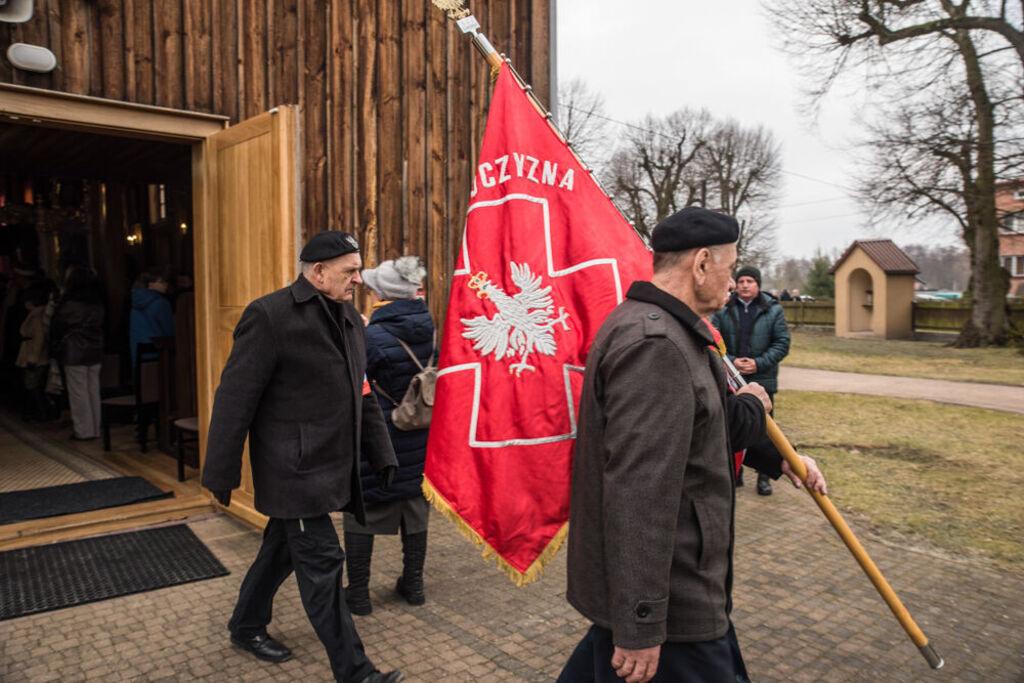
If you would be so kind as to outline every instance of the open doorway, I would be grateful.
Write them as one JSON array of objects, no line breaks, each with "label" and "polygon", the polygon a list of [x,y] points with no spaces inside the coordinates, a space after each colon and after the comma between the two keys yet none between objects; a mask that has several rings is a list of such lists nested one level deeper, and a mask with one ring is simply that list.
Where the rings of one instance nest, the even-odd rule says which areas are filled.
[{"label": "open doorway", "polygon": [[[230,126],[225,116],[155,107],[0,83],[0,123],[71,135],[67,151],[76,164],[105,167],[115,152],[139,158],[137,173],[125,178],[90,178],[94,172],[66,171],[69,177],[91,180],[84,197],[100,196],[93,206],[104,206],[102,239],[85,232],[84,242],[90,259],[108,258],[110,271],[128,278],[121,239],[132,246],[162,245],[156,255],[168,254],[172,264],[186,270],[190,251],[187,240],[191,235],[195,293],[194,374],[184,373],[195,385],[200,467],[209,413],[218,376],[231,348],[231,332],[249,300],[289,284],[295,276],[300,219],[298,171],[299,111],[296,105],[281,105]],[[98,520],[106,530],[139,525],[142,517],[151,522],[180,518],[185,511],[210,510],[211,498],[201,491],[193,469],[190,480],[179,483],[172,458],[168,467],[133,457],[125,450],[117,467],[139,473],[177,491],[174,505],[139,517]],[[111,214],[111,187],[118,183],[125,185],[124,197],[136,196],[132,184],[146,186],[139,204],[153,218],[135,232],[127,202],[122,205],[119,234]],[[240,487],[228,511],[255,523],[266,521],[254,510],[248,460],[243,457]],[[167,177],[185,177],[185,171],[155,176],[149,163],[180,169],[188,163],[189,175],[181,183],[191,193],[191,220],[182,221],[166,212],[168,197],[186,216],[188,201],[174,199],[177,183]],[[0,549],[27,546],[24,529],[6,539],[0,526]],[[60,263],[60,253],[44,244],[35,255],[40,263]],[[0,148],[0,178],[6,173],[9,154]],[[25,187],[13,187],[9,194],[24,204]],[[97,142],[88,153],[76,141],[80,138]],[[40,244],[38,231],[23,244]],[[74,534],[85,535],[90,529],[78,525]],[[100,460],[117,459],[117,449]]]},{"label": "open doorway", "polygon": [[[66,272],[73,266],[84,266],[96,272],[104,293],[104,395],[130,392],[134,370],[130,345],[133,311],[138,318],[145,304],[160,303],[166,319],[161,326],[162,391],[155,445],[170,452],[169,421],[177,417],[195,415],[195,335],[191,144],[119,136],[13,121],[0,121],[0,280],[3,287],[2,396],[10,418],[43,420],[46,407],[65,408],[59,382],[51,382],[44,406],[29,396],[16,363],[26,293],[43,288],[57,298]],[[155,275],[167,284],[165,291],[150,290],[148,282]],[[11,472],[0,474],[11,485]]]}]

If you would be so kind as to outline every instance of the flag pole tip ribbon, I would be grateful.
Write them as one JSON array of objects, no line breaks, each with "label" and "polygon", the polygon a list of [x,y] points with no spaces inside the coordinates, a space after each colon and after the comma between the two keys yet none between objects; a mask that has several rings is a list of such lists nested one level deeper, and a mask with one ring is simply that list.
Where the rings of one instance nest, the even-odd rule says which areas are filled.
[{"label": "flag pole tip ribbon", "polygon": [[481,548],[481,555],[485,561],[494,560],[497,567],[518,587],[522,587],[538,580],[549,562],[554,558],[567,536],[568,523],[563,525],[544,549],[525,571],[520,571],[505,559],[474,529],[457,513],[449,503],[424,476],[421,488],[426,499],[446,518],[453,523],[462,535]]}]

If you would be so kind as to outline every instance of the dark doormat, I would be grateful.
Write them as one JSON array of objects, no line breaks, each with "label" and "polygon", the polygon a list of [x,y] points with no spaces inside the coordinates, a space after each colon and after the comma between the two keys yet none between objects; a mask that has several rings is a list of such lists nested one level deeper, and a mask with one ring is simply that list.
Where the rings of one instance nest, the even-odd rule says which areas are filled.
[{"label": "dark doormat", "polygon": [[225,575],[229,573],[210,551],[185,524],[0,552],[0,620],[12,618]]},{"label": "dark doormat", "polygon": [[3,524],[119,506],[171,497],[173,492],[164,492],[140,476],[110,478],[0,494],[0,524]]}]

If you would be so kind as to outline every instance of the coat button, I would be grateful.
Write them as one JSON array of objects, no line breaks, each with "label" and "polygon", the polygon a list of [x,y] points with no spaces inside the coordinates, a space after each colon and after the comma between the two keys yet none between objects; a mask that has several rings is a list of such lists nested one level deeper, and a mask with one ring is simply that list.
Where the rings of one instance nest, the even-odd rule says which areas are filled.
[{"label": "coat button", "polygon": [[660,318],[661,317],[659,313],[650,313],[648,317],[652,320],[656,320]]},{"label": "coat button", "polygon": [[[636,613],[638,617],[643,618],[647,617],[650,613],[650,608],[646,605],[640,604],[636,609]],[[658,314],[652,314],[653,316]]]}]

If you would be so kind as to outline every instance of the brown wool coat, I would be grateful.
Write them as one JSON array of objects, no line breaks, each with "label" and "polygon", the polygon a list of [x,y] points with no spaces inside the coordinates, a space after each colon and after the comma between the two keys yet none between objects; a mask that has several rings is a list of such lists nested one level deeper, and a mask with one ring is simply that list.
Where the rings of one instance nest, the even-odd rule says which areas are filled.
[{"label": "brown wool coat", "polygon": [[295,519],[318,516],[342,509],[353,513],[362,521],[364,507],[358,471],[361,453],[376,471],[397,463],[379,406],[373,394],[361,395],[366,366],[365,328],[358,313],[351,305],[341,304],[341,326],[329,310],[339,305],[326,301],[301,274],[292,285],[253,301],[244,312],[234,332],[234,344],[217,388],[211,419],[202,484],[212,491],[235,489],[239,484],[243,446],[248,435],[256,509],[270,517]]},{"label": "brown wool coat", "polygon": [[[667,641],[697,642],[719,638],[727,632],[732,575],[734,468],[729,438],[725,379],[720,359],[707,347],[714,342],[705,324],[683,303],[649,283],[633,283],[626,300],[606,320],[593,343],[586,366],[573,473],[568,548],[568,600],[593,622],[612,631],[615,645],[632,649],[651,647]],[[750,418],[750,431],[764,433],[764,410],[752,396],[730,400]]]}]

